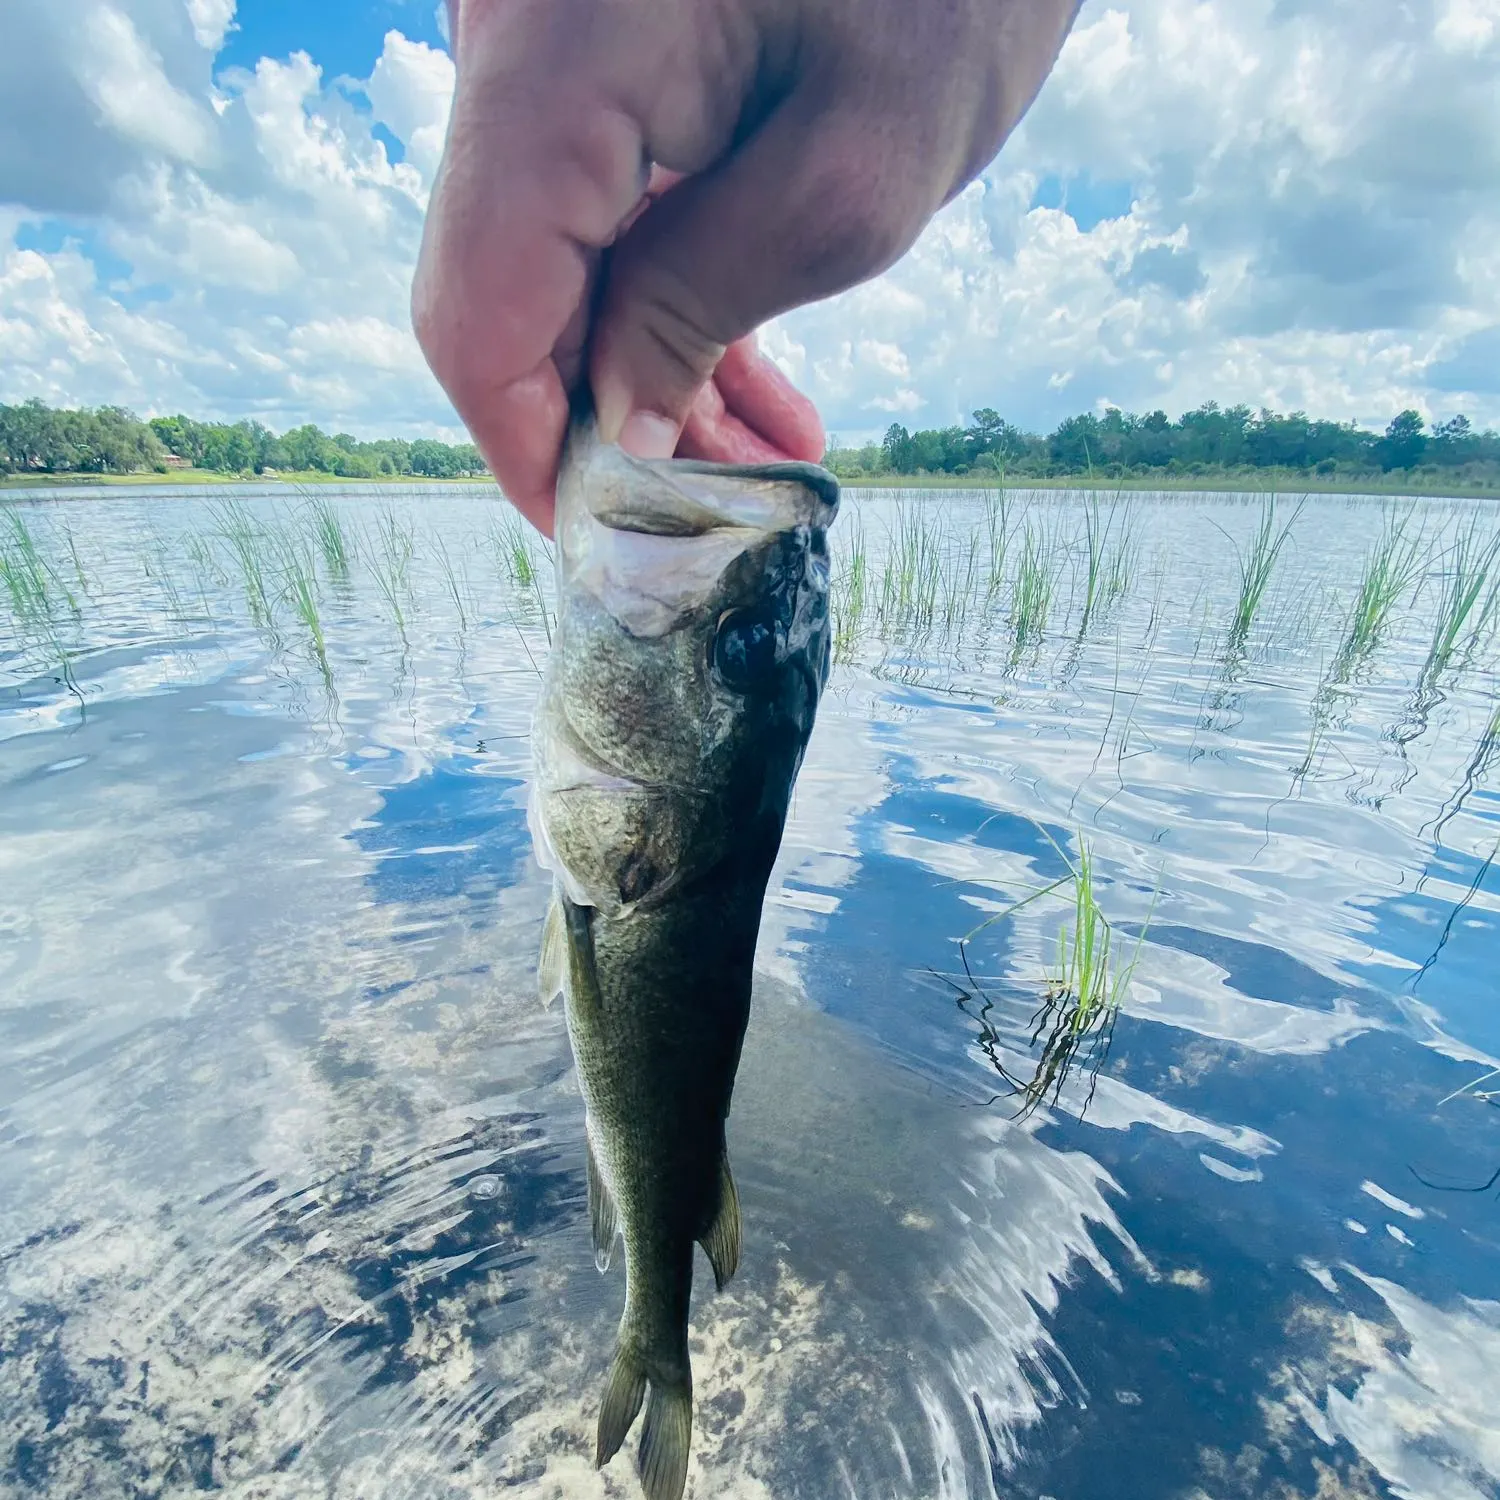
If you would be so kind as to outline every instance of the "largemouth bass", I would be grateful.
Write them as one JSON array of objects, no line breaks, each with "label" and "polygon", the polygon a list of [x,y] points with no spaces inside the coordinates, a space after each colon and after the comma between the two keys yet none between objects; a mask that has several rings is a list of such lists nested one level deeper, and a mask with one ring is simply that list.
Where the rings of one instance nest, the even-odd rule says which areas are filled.
[{"label": "largemouth bass", "polygon": [[678,1500],[685,1484],[692,1416],[688,1323],[695,1243],[704,1247],[720,1290],[737,1268],[741,1236],[739,1204],[725,1149],[725,1125],[749,1011],[753,963],[764,895],[829,664],[827,529],[838,508],[838,484],[826,470],[804,463],[746,467],[636,460],[599,441],[589,420],[572,430],[559,481],[556,525],[558,616],[535,723],[530,818],[538,858],[556,880],[538,971],[544,999],[561,992],[586,1111],[588,1201],[596,1263],[606,1270],[618,1235],[625,1241],[626,1301],[597,1431],[596,1467],[614,1456],[646,1401],[640,1452],[642,1482],[649,1500]]}]

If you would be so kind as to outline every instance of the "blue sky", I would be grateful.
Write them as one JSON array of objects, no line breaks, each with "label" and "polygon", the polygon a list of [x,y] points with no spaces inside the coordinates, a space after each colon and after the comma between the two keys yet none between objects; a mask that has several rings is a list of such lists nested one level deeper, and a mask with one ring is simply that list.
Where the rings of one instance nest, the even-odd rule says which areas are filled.
[{"label": "blue sky", "polygon": [[[1500,422],[1500,0],[1087,0],[1055,73],[1015,138],[898,265],[873,283],[777,320],[763,344],[816,400],[830,430],[852,441],[890,424],[946,425],[985,405],[1031,428],[1107,403],[1178,413],[1211,398],[1383,425],[1400,408]],[[426,370],[410,332],[406,299],[427,196],[439,158],[454,75],[431,0],[0,0],[0,400],[99,403],[373,433],[459,435],[453,412]]]},{"label": "blue sky", "polygon": [[437,23],[437,0],[240,0],[232,27],[218,56],[218,65],[252,68],[262,56],[284,59],[299,50],[308,52],[330,76],[367,77],[381,54],[385,33],[395,28],[411,39],[437,46],[444,45]]}]

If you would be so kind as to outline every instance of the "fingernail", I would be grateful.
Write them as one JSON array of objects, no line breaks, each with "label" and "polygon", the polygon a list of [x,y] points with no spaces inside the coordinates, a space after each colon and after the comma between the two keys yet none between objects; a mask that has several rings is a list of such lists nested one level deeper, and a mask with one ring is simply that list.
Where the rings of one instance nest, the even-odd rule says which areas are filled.
[{"label": "fingernail", "polygon": [[636,411],[631,413],[622,426],[618,444],[625,452],[638,459],[651,460],[670,459],[675,453],[679,436],[677,424],[657,414],[646,411]]}]

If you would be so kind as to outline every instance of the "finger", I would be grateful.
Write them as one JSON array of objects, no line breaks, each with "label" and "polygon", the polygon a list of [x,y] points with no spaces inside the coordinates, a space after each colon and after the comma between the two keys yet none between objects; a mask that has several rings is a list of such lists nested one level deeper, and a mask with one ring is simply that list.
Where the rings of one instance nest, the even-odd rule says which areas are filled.
[{"label": "finger", "polygon": [[[461,62],[448,143],[430,202],[412,295],[413,325],[423,352],[508,497],[537,525],[549,529],[558,455],[568,420],[567,369],[560,373],[555,359],[580,364],[591,278],[599,257],[646,186],[640,127],[605,104],[592,81],[563,66],[540,67],[537,58],[558,39],[524,34],[514,17],[523,13],[538,26],[536,8],[461,7]],[[500,28],[498,35],[476,36],[480,25]]]},{"label": "finger", "polygon": [[785,461],[790,457],[728,411],[715,380],[711,380],[701,388],[687,414],[677,446],[677,456],[733,464],[765,464]]},{"label": "finger", "polygon": [[[787,101],[735,154],[656,201],[615,247],[591,348],[590,371],[602,434],[649,458],[670,455],[696,394],[733,343],[775,314],[854,284],[887,267],[909,246],[946,189],[948,172],[911,169],[912,147],[930,160],[921,140],[907,139],[907,123],[864,112],[830,113],[821,94],[809,89]],[[756,420],[777,420],[772,399],[758,403],[754,376],[740,385]],[[759,381],[762,394],[774,389],[769,381]]]},{"label": "finger", "polygon": [[784,462],[794,460],[816,462],[823,453],[822,428],[811,402],[793,387],[775,365],[755,351],[753,337],[731,345],[711,380],[701,388],[688,412],[677,447],[678,456],[735,464]]},{"label": "finger", "polygon": [[729,412],[787,458],[811,462],[820,461],[825,449],[825,432],[813,402],[796,387],[773,361],[759,351],[754,336],[731,344],[714,372],[714,382]]}]

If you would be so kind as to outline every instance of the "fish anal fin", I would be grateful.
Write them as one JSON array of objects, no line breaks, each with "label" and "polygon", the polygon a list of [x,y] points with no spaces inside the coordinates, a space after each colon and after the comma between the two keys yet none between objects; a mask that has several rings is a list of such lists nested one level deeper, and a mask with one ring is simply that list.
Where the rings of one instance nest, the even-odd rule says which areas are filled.
[{"label": "fish anal fin", "polygon": [[567,960],[567,938],[565,921],[559,901],[555,896],[550,905],[545,919],[538,963],[538,992],[543,1006],[548,1008],[564,988]]},{"label": "fish anal fin", "polygon": [[692,1416],[691,1384],[687,1381],[674,1385],[659,1384],[653,1379],[644,1419],[639,1461],[642,1484],[647,1500],[680,1500],[684,1490],[691,1438]]},{"label": "fish anal fin", "polygon": [[597,1163],[591,1139],[587,1144],[587,1191],[592,1240],[596,1266],[602,1272],[608,1270],[618,1227],[617,1210]]},{"label": "fish anal fin", "polygon": [[599,1468],[608,1463],[621,1446],[641,1407],[645,1394],[647,1378],[644,1363],[632,1350],[622,1345],[616,1352],[599,1417],[596,1442],[595,1468]]},{"label": "fish anal fin", "polygon": [[720,1157],[719,1180],[719,1203],[715,1219],[699,1242],[707,1255],[713,1268],[717,1289],[721,1291],[737,1270],[741,1248],[741,1217],[738,1195],[726,1153]]}]

